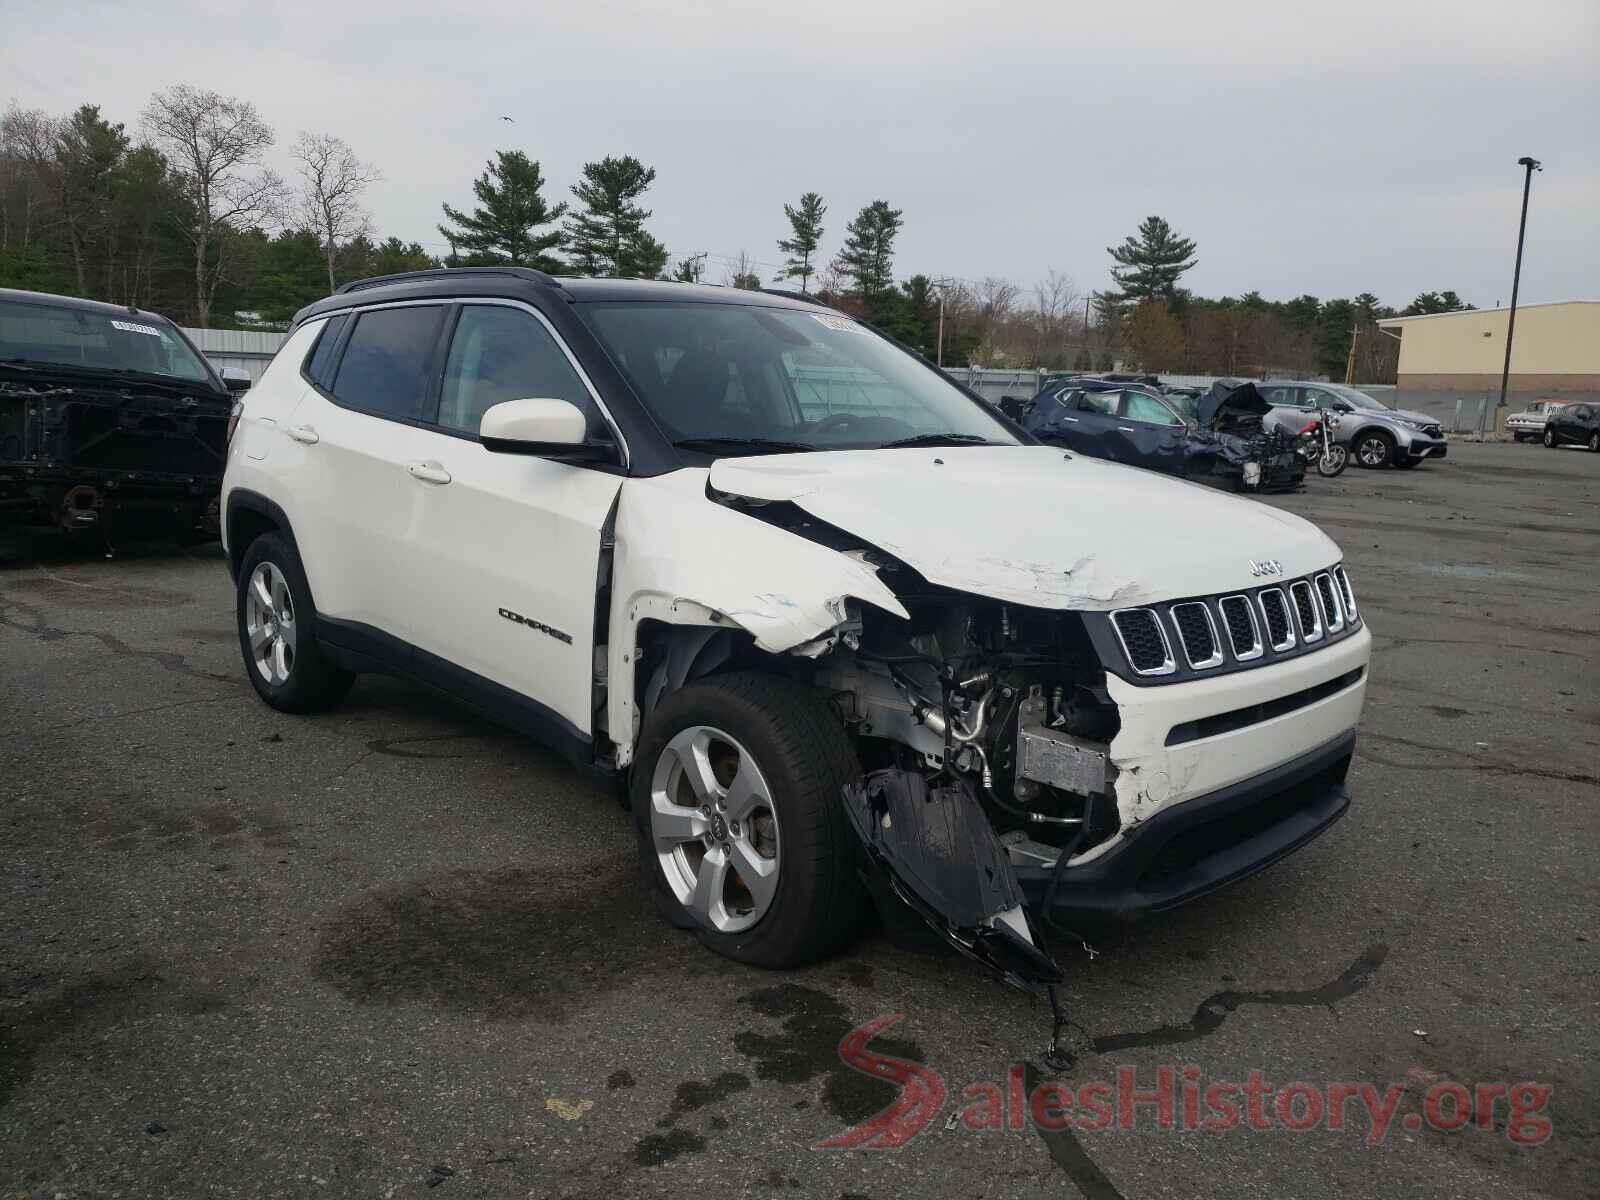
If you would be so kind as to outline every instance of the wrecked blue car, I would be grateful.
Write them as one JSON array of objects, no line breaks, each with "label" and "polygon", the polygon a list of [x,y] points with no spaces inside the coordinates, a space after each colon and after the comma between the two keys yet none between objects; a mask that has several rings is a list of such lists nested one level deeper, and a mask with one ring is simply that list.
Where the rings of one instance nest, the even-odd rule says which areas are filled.
[{"label": "wrecked blue car", "polygon": [[1002,409],[1034,436],[1089,456],[1149,469],[1229,490],[1251,492],[1288,492],[1303,487],[1306,463],[1298,435],[1273,417],[1273,409],[1251,383],[1234,386],[1219,383],[1198,398],[1168,395],[1152,385],[1088,379],[1051,382],[1031,400],[1002,402]]}]

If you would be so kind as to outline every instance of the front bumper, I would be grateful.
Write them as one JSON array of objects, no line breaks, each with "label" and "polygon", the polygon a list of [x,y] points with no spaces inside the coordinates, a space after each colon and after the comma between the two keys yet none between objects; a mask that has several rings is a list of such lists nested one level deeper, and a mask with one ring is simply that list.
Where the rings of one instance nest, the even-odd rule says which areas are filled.
[{"label": "front bumper", "polygon": [[1399,453],[1415,461],[1421,461],[1427,459],[1442,459],[1447,456],[1448,444],[1443,440],[1433,440],[1414,436],[1408,446],[1401,447]]},{"label": "front bumper", "polygon": [[[1256,873],[1310,842],[1345,814],[1352,798],[1344,783],[1357,737],[1353,728],[1325,744],[1262,773],[1163,810],[1128,832],[1107,854],[1064,872],[1044,919],[1068,927],[1081,921],[1126,919],[1175,907]],[[1052,868],[1016,867],[1016,875],[1029,904],[1039,910],[1050,888]]]}]

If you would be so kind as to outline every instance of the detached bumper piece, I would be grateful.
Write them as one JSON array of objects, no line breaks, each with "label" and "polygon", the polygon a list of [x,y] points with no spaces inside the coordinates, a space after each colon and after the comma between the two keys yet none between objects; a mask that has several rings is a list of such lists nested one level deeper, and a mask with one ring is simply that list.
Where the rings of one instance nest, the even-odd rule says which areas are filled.
[{"label": "detached bumper piece", "polygon": [[846,812],[872,869],[867,881],[881,900],[885,879],[892,893],[950,945],[1001,974],[1012,985],[1041,992],[1062,978],[1056,963],[1035,944],[1024,909],[1024,894],[1009,860],[977,798],[959,786],[930,788],[921,774],[891,769],[874,772],[842,790]]},{"label": "detached bumper piece", "polygon": [[[1352,731],[1296,759],[1231,786],[1172,806],[1132,829],[1108,852],[1063,874],[1048,913],[1040,914],[1046,922],[1065,926],[1108,919],[1125,919],[1173,908],[1259,872],[1313,840],[1345,814],[1351,801],[1345,780],[1356,740]],[[1049,888],[1051,868],[1017,868],[1017,878],[1030,903],[1041,904]]]}]

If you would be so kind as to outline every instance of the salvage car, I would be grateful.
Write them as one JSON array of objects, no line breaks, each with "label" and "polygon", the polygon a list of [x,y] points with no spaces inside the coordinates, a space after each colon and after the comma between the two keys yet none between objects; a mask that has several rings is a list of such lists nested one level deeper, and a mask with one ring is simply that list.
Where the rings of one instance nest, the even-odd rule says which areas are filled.
[{"label": "salvage car", "polygon": [[919,914],[953,943],[1023,986],[1048,987],[1059,975],[1046,939],[1086,915],[1125,916],[1169,908],[1264,868],[1319,835],[1342,816],[1372,642],[1335,543],[1299,516],[1041,444],[922,360],[858,322],[816,305],[759,292],[648,281],[556,278],[524,268],[462,268],[359,281],[299,312],[282,349],[243,403],[224,478],[224,530],[244,672],[262,701],[283,712],[308,713],[338,704],[359,671],[410,677],[557,748],[583,769],[626,790],[645,886],[665,917],[729,958],[777,968],[839,950],[860,929],[870,897]]},{"label": "salvage car", "polygon": [[194,542],[214,536],[233,393],[250,385],[242,370],[220,376],[174,324],[158,313],[41,293],[0,289],[0,528],[9,532],[46,530],[166,536]]},{"label": "salvage car", "polygon": [[1551,413],[1546,423],[1543,434],[1543,444],[1551,448],[1563,445],[1582,445],[1595,452],[1600,452],[1600,407],[1592,403],[1569,404]]},{"label": "salvage car", "polygon": [[1421,412],[1392,409],[1361,390],[1341,384],[1274,380],[1259,384],[1260,391],[1273,406],[1311,416],[1322,410],[1342,415],[1335,429],[1335,441],[1348,447],[1355,461],[1366,468],[1413,467],[1428,459],[1443,459],[1448,453],[1447,439],[1437,418]]},{"label": "salvage car", "polygon": [[1154,386],[1135,384],[1112,385],[1082,380],[1042,391],[1015,413],[1023,428],[1042,441],[1063,445],[1088,455],[1239,491],[1290,491],[1304,484],[1305,458],[1296,452],[1295,431],[1269,420],[1273,411],[1249,383],[1235,388],[1219,387],[1191,402],[1167,396]]},{"label": "salvage car", "polygon": [[1547,421],[1556,410],[1571,402],[1548,398],[1534,401],[1526,409],[1510,415],[1506,421],[1506,430],[1512,434],[1513,440],[1517,442],[1542,440]]}]

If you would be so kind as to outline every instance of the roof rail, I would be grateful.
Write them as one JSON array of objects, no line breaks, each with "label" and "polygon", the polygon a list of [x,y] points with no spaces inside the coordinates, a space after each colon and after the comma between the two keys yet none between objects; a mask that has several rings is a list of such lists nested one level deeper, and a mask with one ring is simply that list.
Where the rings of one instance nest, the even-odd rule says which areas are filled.
[{"label": "roof rail", "polygon": [[502,276],[521,279],[542,285],[560,288],[558,280],[544,271],[518,266],[468,266],[463,267],[440,268],[400,273],[367,278],[350,282],[338,288],[334,294],[340,295],[396,283],[472,275]]},{"label": "roof rail", "polygon": [[803,302],[823,307],[831,307],[814,295],[788,289],[769,288],[754,289],[760,293]]}]

